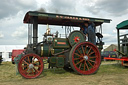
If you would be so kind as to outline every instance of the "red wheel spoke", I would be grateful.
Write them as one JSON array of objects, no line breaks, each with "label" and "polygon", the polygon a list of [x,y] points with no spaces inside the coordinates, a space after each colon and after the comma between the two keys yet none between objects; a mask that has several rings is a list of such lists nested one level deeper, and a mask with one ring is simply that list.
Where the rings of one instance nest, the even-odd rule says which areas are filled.
[{"label": "red wheel spoke", "polygon": [[27,75],[31,74],[31,69],[28,69]]},{"label": "red wheel spoke", "polygon": [[82,45],[81,46],[82,50],[84,55],[85,55],[84,49]]},{"label": "red wheel spoke", "polygon": [[40,61],[37,61],[32,64],[35,64]]},{"label": "red wheel spoke", "polygon": [[30,64],[30,60],[28,55],[27,59],[28,57],[28,61]]},{"label": "red wheel spoke", "polygon": [[92,52],[88,55],[90,56],[90,55],[95,53],[96,52]]},{"label": "red wheel spoke", "polygon": [[80,57],[82,57],[77,53],[73,53],[76,55]]},{"label": "red wheel spoke", "polygon": [[35,55],[33,59],[32,58],[32,63],[34,63],[35,57]]},{"label": "red wheel spoke", "polygon": [[33,68],[38,74],[39,71],[34,67]]},{"label": "red wheel spoke", "polygon": [[27,65],[25,65],[21,67],[23,67],[24,68],[29,66]]},{"label": "red wheel spoke", "polygon": [[91,46],[87,54],[88,55],[92,48]]},{"label": "red wheel spoke", "polygon": [[80,54],[81,55],[82,55],[80,51],[79,50],[78,48],[77,50]]},{"label": "red wheel spoke", "polygon": [[34,72],[32,68],[31,70],[33,75],[34,75]]},{"label": "red wheel spoke", "polygon": [[28,70],[27,75],[31,76],[30,75],[30,74],[34,74],[33,69],[29,69],[29,72]]},{"label": "red wheel spoke", "polygon": [[80,60],[78,63],[74,64],[77,65],[83,61],[85,59]]},{"label": "red wheel spoke", "polygon": [[26,71],[24,72],[28,71],[28,69],[27,67],[24,71]]},{"label": "red wheel spoke", "polygon": [[95,61],[89,60],[90,62],[94,62],[95,64]]},{"label": "red wheel spoke", "polygon": [[84,64],[84,72],[85,70],[85,62]]},{"label": "red wheel spoke", "polygon": [[80,70],[82,64],[82,62],[79,67]]},{"label": "red wheel spoke", "polygon": [[87,45],[85,45],[85,52],[86,54]]},{"label": "red wheel spoke", "polygon": [[79,58],[74,58],[74,60],[77,60],[81,58]]},{"label": "red wheel spoke", "polygon": [[88,62],[93,68],[93,65],[88,61]]},{"label": "red wheel spoke", "polygon": [[24,59],[23,61],[24,63],[28,65],[30,64],[28,63],[27,63]]},{"label": "red wheel spoke", "polygon": [[87,61],[84,62],[87,67],[87,68],[89,72],[89,68],[86,62]]}]

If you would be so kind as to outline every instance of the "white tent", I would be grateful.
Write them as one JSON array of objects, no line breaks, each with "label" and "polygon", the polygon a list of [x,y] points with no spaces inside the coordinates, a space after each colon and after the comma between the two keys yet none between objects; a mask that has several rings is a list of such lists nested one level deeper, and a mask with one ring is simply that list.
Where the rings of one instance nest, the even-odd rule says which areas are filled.
[{"label": "white tent", "polygon": [[25,49],[23,48],[27,45],[0,45],[0,52],[2,55],[3,61],[11,61],[11,53],[13,49]]}]

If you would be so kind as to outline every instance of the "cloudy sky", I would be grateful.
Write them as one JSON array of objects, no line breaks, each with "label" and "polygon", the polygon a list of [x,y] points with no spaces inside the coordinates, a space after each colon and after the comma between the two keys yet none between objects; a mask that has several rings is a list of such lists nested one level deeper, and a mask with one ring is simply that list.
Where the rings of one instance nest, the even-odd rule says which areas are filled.
[{"label": "cloudy sky", "polygon": [[[45,9],[46,12],[56,13],[67,14],[75,15],[80,16],[93,17],[110,19],[112,20],[111,23],[109,23],[103,24],[103,31],[104,39],[103,39],[106,45],[112,44],[116,44],[117,41],[116,36],[116,25],[125,20],[128,19],[128,4],[127,6],[128,0],[87,0],[0,0],[1,4],[0,2],[0,45],[26,45],[27,43],[27,30],[28,32],[27,26],[28,26],[27,24],[23,24],[23,20],[24,16],[27,11],[33,11],[38,10],[41,8]],[[39,26],[39,41],[41,41],[42,37],[42,33],[43,35],[46,29],[46,26]],[[56,30],[54,26],[51,26],[51,30]],[[122,33],[126,33],[126,31],[122,31]],[[60,34],[61,32],[61,30],[63,29],[59,29]],[[55,31],[51,31],[53,32]]]}]

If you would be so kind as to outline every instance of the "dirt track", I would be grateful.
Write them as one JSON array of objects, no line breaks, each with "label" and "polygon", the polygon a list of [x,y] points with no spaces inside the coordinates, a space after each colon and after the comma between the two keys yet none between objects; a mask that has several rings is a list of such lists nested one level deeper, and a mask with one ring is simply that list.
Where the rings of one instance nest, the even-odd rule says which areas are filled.
[{"label": "dirt track", "polygon": [[123,74],[121,75],[102,75],[98,76],[96,75],[82,76],[78,75],[80,76],[77,75],[68,77],[46,77],[48,78],[44,77],[35,79],[24,79],[6,82],[1,82],[0,85],[127,85],[128,83],[127,79],[128,79],[127,77],[128,75]]},{"label": "dirt track", "polygon": [[[86,75],[84,76],[75,74],[74,72],[72,73],[67,72],[62,69],[57,70],[53,71],[55,70],[47,70],[49,69],[44,70],[44,71],[40,77],[35,79],[25,79],[23,78],[19,75],[16,76],[14,67],[16,66],[10,64],[8,65],[4,65],[0,66],[0,76],[1,74],[0,81],[0,85],[128,85],[128,73],[127,75],[128,69],[122,67],[118,65],[101,65],[101,66],[97,74],[91,75]],[[7,70],[3,70],[5,69],[9,69]],[[2,69],[3,66],[4,69]]]}]

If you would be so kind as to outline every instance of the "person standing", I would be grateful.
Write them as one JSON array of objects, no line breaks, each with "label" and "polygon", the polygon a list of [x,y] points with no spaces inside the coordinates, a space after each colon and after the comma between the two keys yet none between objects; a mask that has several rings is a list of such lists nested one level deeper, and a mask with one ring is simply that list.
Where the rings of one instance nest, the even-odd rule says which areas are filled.
[{"label": "person standing", "polygon": [[95,45],[96,45],[96,39],[95,28],[95,24],[93,22],[89,22],[91,23],[88,25],[88,31],[87,29],[88,37],[88,41],[89,41]]},{"label": "person standing", "polygon": [[81,28],[80,31],[82,31],[87,37],[88,35],[88,41],[89,41],[95,45],[96,45],[96,39],[95,28],[95,24],[92,22],[88,23],[90,22],[84,22],[84,24],[79,28]]},{"label": "person standing", "polygon": [[86,37],[88,35],[87,31],[89,22],[88,24],[88,22],[84,22],[84,24],[80,26],[80,31],[84,33]]}]

